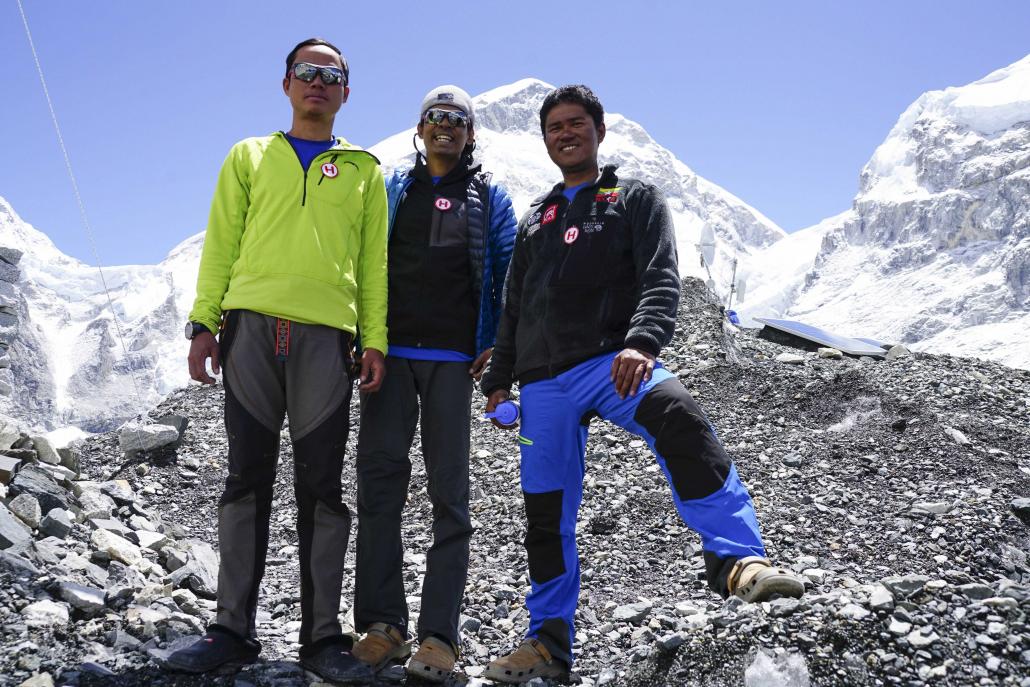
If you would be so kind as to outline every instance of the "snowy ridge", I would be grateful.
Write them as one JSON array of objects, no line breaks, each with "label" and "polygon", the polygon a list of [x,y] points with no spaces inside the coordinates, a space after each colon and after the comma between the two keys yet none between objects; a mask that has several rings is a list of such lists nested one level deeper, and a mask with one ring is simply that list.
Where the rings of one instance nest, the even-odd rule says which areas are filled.
[{"label": "snowy ridge", "polygon": [[[757,255],[750,266],[766,289],[754,289],[740,309],[747,318],[775,314],[803,320],[846,334],[904,343],[917,349],[987,358],[1018,367],[1030,367],[1030,346],[1025,346],[1025,333],[1030,324],[1030,56],[971,84],[923,94],[904,113],[861,172],[860,185],[851,210],[797,233]],[[797,271],[791,277],[783,255],[798,246]]]}]

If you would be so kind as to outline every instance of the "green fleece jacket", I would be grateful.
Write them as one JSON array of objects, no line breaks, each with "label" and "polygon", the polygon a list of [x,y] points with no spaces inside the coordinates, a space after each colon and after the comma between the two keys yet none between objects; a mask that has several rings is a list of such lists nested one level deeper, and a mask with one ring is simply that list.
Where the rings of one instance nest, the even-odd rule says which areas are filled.
[{"label": "green fleece jacket", "polygon": [[327,325],[355,334],[360,326],[363,346],[387,353],[387,205],[382,175],[375,156],[339,138],[333,147],[317,156],[306,171],[284,134],[278,132],[270,136],[244,139],[232,148],[221,169],[212,206],[199,268],[196,299],[189,318],[217,333],[223,310],[245,309],[298,322]]}]

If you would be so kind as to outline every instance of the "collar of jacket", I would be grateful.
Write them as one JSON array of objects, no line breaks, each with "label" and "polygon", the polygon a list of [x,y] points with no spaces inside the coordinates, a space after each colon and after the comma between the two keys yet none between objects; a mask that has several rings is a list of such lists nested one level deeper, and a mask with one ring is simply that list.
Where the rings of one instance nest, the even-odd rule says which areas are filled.
[{"label": "collar of jacket", "polygon": [[[481,164],[469,165],[463,163],[459,163],[440,179],[439,185],[443,185],[449,183],[468,178],[477,173],[481,170]],[[423,181],[432,184],[432,177],[429,172],[428,167],[420,155],[416,160],[415,165],[408,172],[409,177]]]},{"label": "collar of jacket", "polygon": [[[599,176],[589,187],[592,188],[607,185],[609,186],[614,185],[617,180],[616,170],[618,169],[618,165],[614,164],[607,164],[602,167]],[[559,182],[546,194],[540,197],[531,204],[535,206],[543,204],[552,198],[561,196],[565,188],[564,182]]]},{"label": "collar of jacket", "polygon": [[[332,151],[339,152],[354,152],[366,154],[373,158],[377,164],[381,164],[378,158],[370,152],[358,146],[352,144],[342,137],[334,137],[335,142],[333,146],[323,152],[328,152]],[[292,145],[287,138],[285,132],[280,130],[273,133],[273,138],[277,139],[292,149]]]}]

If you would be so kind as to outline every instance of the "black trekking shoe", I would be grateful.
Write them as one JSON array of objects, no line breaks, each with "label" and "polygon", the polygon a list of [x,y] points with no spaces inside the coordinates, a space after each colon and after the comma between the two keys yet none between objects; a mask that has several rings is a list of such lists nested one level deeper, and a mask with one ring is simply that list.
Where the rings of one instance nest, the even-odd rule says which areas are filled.
[{"label": "black trekking shoe", "polygon": [[254,663],[260,653],[261,645],[254,639],[245,638],[228,628],[212,623],[205,635],[191,645],[169,655],[163,662],[163,667],[169,670],[190,673],[205,673],[224,666]]},{"label": "black trekking shoe", "polygon": [[317,674],[326,681],[344,684],[362,684],[371,682],[375,675],[370,667],[356,658],[351,654],[352,641],[349,637],[338,636],[325,638],[302,648],[300,652],[300,662],[303,667]]}]

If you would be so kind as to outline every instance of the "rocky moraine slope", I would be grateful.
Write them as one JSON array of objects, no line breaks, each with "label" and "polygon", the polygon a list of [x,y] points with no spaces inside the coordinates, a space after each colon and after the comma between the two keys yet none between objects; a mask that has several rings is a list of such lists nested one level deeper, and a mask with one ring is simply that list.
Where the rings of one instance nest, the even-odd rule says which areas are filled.
[{"label": "rocky moraine slope", "polygon": [[[699,281],[687,279],[676,338],[663,357],[707,410],[755,499],[771,556],[804,576],[809,587],[805,597],[751,605],[717,598],[707,589],[698,537],[677,520],[664,479],[643,442],[599,421],[592,428],[580,529],[583,587],[578,619],[576,680],[585,685],[1030,685],[1030,372],[972,359],[920,354],[884,361],[826,357],[784,348],[747,332],[729,330]],[[2,452],[23,461],[0,506],[0,685],[211,685],[299,687],[318,683],[295,664],[299,608],[290,446],[284,439],[269,561],[258,620],[264,660],[236,674],[194,678],[164,675],[150,659],[196,635],[212,617],[216,545],[215,510],[226,463],[220,388],[191,387],[171,394],[151,417],[178,415],[189,420],[177,447],[125,457],[116,434],[99,435],[63,454],[8,429],[0,432]],[[475,535],[463,620],[463,653],[454,682],[483,685],[482,670],[491,658],[516,646],[527,623],[522,597],[527,585],[515,436],[475,421],[472,468]],[[405,578],[415,613],[431,518],[418,445],[406,524]],[[353,441],[345,484],[353,504]],[[404,678],[395,670],[381,677],[384,685]],[[348,575],[344,599],[352,596],[352,576]]]}]

